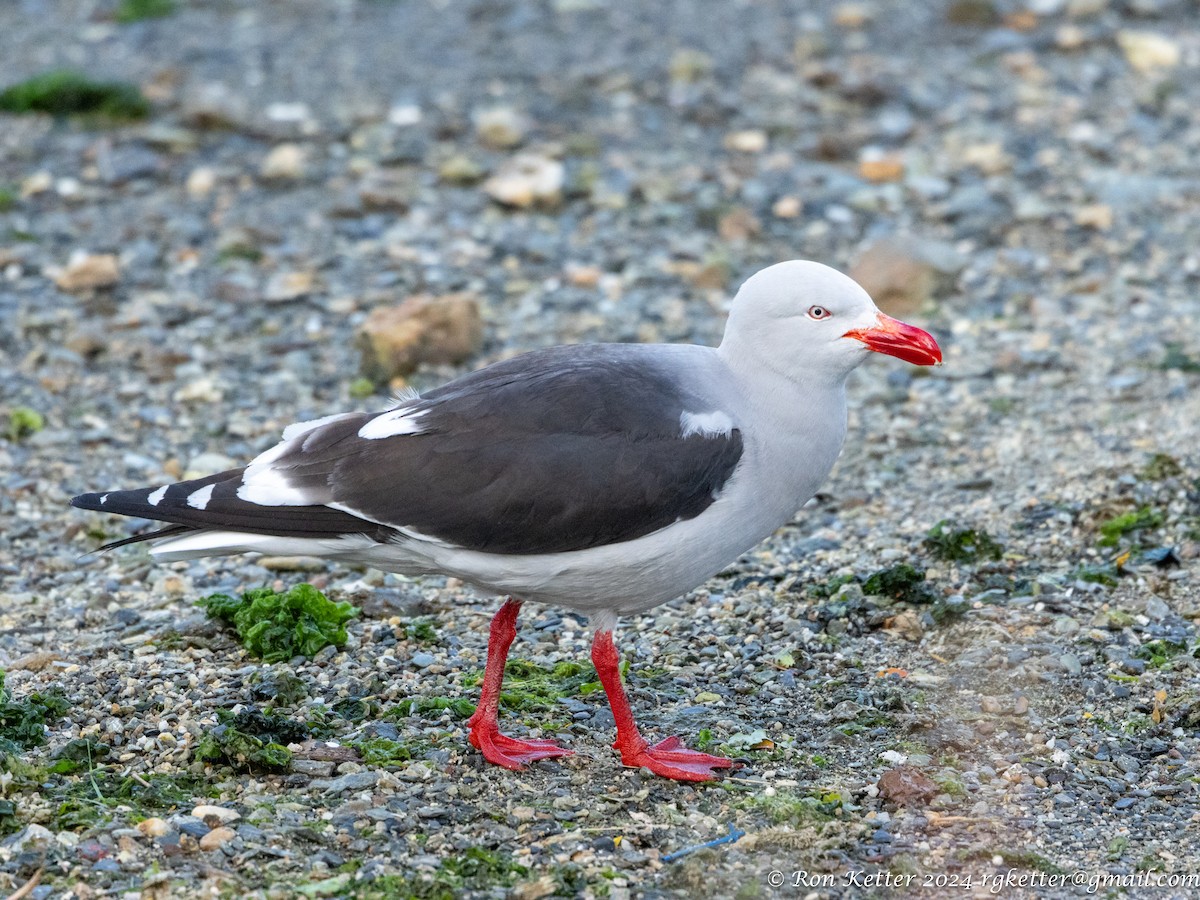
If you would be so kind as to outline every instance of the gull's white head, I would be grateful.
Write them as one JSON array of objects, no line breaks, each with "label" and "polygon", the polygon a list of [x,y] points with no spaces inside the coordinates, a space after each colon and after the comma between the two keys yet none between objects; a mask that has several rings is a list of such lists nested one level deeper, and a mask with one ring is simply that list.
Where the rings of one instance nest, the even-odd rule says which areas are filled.
[{"label": "gull's white head", "polygon": [[752,361],[800,382],[827,381],[840,382],[874,350],[919,365],[941,364],[941,350],[929,333],[882,314],[862,287],[847,276],[818,262],[795,260],[773,265],[754,274],[743,284],[732,304],[720,350],[733,365]]}]

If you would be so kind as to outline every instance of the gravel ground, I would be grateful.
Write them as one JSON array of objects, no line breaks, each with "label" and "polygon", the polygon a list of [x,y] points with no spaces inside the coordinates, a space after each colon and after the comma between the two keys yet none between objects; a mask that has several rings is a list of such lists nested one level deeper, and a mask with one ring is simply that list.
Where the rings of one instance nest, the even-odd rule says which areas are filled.
[{"label": "gravel ground", "polygon": [[[349,896],[373,897],[1196,896],[1179,878],[1200,878],[1200,660],[1200,254],[1200,36],[1194,4],[1167,0],[1010,0],[613,4],[595,0],[184,2],[168,17],[116,24],[113,2],[24,2],[0,5],[0,81],[7,85],[58,65],[139,84],[155,106],[149,120],[119,127],[0,114],[0,415],[34,409],[45,424],[0,436],[0,665],[15,703],[58,685],[71,707],[0,774],[0,890],[40,897]],[[736,284],[764,264],[800,256],[852,268],[888,296],[888,307],[939,336],[947,364],[931,374],[873,358],[852,381],[849,444],[825,491],[774,538],[701,589],[619,629],[630,691],[648,733],[677,733],[744,758],[744,767],[713,785],[679,785],[619,767],[603,695],[587,692],[587,623],[560,610],[527,608],[513,656],[537,665],[509,719],[516,731],[558,733],[578,754],[514,773],[482,765],[450,700],[473,697],[495,601],[441,580],[242,558],[154,566],[139,548],[81,560],[100,540],[130,534],[140,523],[69,510],[67,498],[83,490],[151,484],[246,462],[292,421],[385,403],[386,387],[365,397],[354,336],[372,309],[418,294],[473,293],[486,323],[483,347],[461,366],[422,366],[408,381],[417,388],[530,347],[585,340],[714,341]],[[202,595],[305,581],[363,608],[343,649],[264,667],[193,605]],[[235,769],[194,758],[222,711],[269,708],[304,725],[287,772]],[[958,558],[927,534],[939,522],[985,531],[1003,550]],[[907,562],[927,575],[901,599],[873,594],[867,576]],[[733,825],[744,837],[672,860],[666,854],[724,836]],[[72,775],[50,768],[83,746],[94,754]],[[543,180],[504,179],[515,154]]]}]

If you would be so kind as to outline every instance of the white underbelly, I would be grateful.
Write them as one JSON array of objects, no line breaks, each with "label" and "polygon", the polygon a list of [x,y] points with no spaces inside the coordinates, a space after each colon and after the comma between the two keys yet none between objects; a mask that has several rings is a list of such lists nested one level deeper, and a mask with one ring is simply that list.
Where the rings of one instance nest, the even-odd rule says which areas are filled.
[{"label": "white underbelly", "polygon": [[837,453],[835,448],[827,465],[817,470],[806,464],[807,476],[784,486],[754,470],[762,461],[754,459],[750,470],[736,473],[724,493],[701,514],[635,540],[576,551],[529,555],[507,555],[473,551],[415,539],[356,552],[353,557],[381,569],[406,574],[441,573],[455,576],[484,590],[592,613],[606,609],[621,615],[644,611],[699,586],[784,525],[812,495],[823,480]]}]

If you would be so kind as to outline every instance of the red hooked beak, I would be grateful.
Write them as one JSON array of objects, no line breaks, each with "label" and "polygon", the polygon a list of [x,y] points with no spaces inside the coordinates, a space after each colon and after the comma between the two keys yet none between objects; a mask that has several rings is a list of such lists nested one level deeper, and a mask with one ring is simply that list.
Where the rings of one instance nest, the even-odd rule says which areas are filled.
[{"label": "red hooked beak", "polygon": [[862,341],[871,350],[895,357],[916,365],[942,365],[941,351],[935,339],[924,330],[879,313],[875,327],[860,329],[852,329],[842,336]]}]

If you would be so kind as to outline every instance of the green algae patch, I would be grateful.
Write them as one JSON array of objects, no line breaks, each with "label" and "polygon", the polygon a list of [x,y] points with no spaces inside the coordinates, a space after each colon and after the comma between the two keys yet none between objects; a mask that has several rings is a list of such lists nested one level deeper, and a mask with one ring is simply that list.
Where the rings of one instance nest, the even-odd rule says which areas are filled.
[{"label": "green algae patch", "polygon": [[467,718],[475,711],[476,702],[468,698],[428,697],[405,698],[387,711],[384,718],[393,719],[412,717],[433,718],[440,717],[441,713],[448,712],[458,718]]},{"label": "green algae patch", "polygon": [[312,657],[329,645],[340,648],[346,644],[347,636],[344,624],[359,613],[359,609],[346,602],[335,603],[310,584],[302,583],[283,593],[266,588],[251,589],[237,598],[227,594],[213,594],[196,602],[213,618],[221,619],[233,627],[248,652],[268,663],[280,662],[298,656]]},{"label": "green algae patch", "polygon": [[5,687],[5,673],[0,669],[0,757],[38,746],[45,742],[45,726],[63,717],[72,707],[60,691],[54,689],[45,693],[33,692],[23,700],[17,701]]},{"label": "green algae patch", "polygon": [[128,24],[149,19],[166,17],[176,13],[176,3],[172,0],[121,0],[114,13],[114,20],[121,24]]},{"label": "green algae patch", "polygon": [[293,756],[285,745],[301,742],[309,737],[309,730],[305,723],[248,707],[236,714],[229,710],[217,710],[219,724],[202,737],[195,750],[195,759],[202,762],[226,763],[236,769],[248,771],[283,771],[289,769]]},{"label": "green algae patch", "polygon": [[151,113],[150,104],[135,85],[124,82],[94,80],[78,72],[63,69],[46,72],[10,86],[0,93],[0,111],[18,114],[45,113],[60,117],[73,116],[89,116],[112,121],[126,121],[144,119]]},{"label": "green algae patch", "polygon": [[1101,537],[1098,543],[1102,546],[1109,547],[1116,547],[1125,536],[1139,532],[1159,528],[1164,522],[1164,517],[1162,513],[1149,507],[1142,507],[1134,511],[1109,519],[1100,525],[1100,531]]},{"label": "green algae patch", "polygon": [[957,528],[948,520],[942,520],[929,531],[923,542],[925,546],[935,558],[943,561],[972,563],[987,560],[996,561],[1002,559],[1004,547],[990,537],[985,530],[969,528]]},{"label": "green algae patch", "polygon": [[935,602],[937,598],[931,587],[925,583],[926,575],[924,571],[906,563],[901,563],[878,571],[869,576],[863,584],[863,592],[868,595],[886,596],[898,601],[919,604],[927,604]]},{"label": "green algae patch", "polygon": [[15,407],[9,414],[6,435],[11,442],[16,442],[37,433],[43,429],[45,424],[44,417],[37,411],[27,407]]}]

